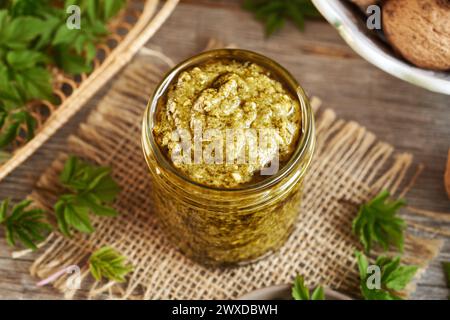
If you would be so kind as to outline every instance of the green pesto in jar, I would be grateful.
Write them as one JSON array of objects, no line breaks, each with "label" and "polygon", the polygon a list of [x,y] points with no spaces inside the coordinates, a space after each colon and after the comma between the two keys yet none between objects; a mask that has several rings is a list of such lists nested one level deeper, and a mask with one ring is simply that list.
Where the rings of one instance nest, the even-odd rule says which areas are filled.
[{"label": "green pesto in jar", "polygon": [[[301,113],[299,102],[284,86],[281,82],[274,78],[269,71],[256,63],[225,59],[214,59],[181,72],[169,87],[165,97],[159,101],[153,133],[158,146],[177,169],[189,179],[203,185],[222,188],[236,188],[263,179],[260,173],[278,154],[280,165],[288,161],[296,148],[300,133]],[[226,129],[235,129],[234,133],[244,132],[244,137],[258,130],[268,129],[270,137],[267,144],[258,145],[258,139],[242,139],[242,135],[238,134],[234,137],[231,149],[226,149],[226,143],[217,147],[211,154],[215,156],[222,152],[222,161],[207,162],[203,153],[213,141],[224,140]],[[186,138],[183,134],[193,138],[199,128],[204,132],[213,132],[206,140],[204,136],[200,144],[193,143],[189,150],[192,162],[175,161],[174,155],[179,149],[179,139]],[[194,154],[201,148],[202,161],[196,161]],[[240,162],[238,156],[244,152],[248,160]],[[250,157],[250,150],[258,150],[254,158]]]}]

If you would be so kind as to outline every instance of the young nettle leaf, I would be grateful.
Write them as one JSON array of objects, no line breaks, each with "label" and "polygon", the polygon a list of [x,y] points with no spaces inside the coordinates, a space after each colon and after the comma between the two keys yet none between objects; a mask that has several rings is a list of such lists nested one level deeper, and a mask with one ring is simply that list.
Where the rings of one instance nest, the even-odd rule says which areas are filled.
[{"label": "young nettle leaf", "polygon": [[87,73],[92,70],[92,66],[87,64],[84,57],[71,50],[70,46],[66,45],[58,45],[55,49],[55,57],[54,55],[55,62],[60,68],[69,74],[78,75],[76,74]]},{"label": "young nettle leaf", "polygon": [[303,276],[299,275],[297,275],[296,279],[295,277],[294,283],[292,289],[292,297],[296,300],[325,300],[324,291],[322,287],[320,286],[316,287],[313,292],[310,296],[310,291],[308,287],[305,286]]},{"label": "young nettle leaf", "polygon": [[6,61],[13,69],[18,71],[23,70],[29,69],[35,67],[36,64],[49,62],[48,57],[42,53],[38,51],[24,49],[20,50],[10,51],[6,54]]},{"label": "young nettle leaf", "polygon": [[81,232],[90,233],[94,230],[89,218],[89,214],[112,217],[118,215],[118,212],[108,205],[114,200],[120,189],[116,182],[111,178],[111,169],[107,167],[100,167],[91,165],[71,155],[66,161],[63,170],[60,175],[60,181],[62,185],[70,191],[70,193],[61,195],[55,205],[55,211],[59,228],[65,236],[71,236],[71,227]]},{"label": "young nettle leaf", "polygon": [[82,19],[81,23],[84,28],[76,29],[68,29],[66,25],[62,24],[58,29],[52,43],[55,48],[55,63],[65,71],[71,74],[77,74],[92,71],[92,62],[95,57],[97,52],[96,45],[100,39],[107,35],[108,31],[105,25],[100,21],[91,22],[87,19]]},{"label": "young nettle leaf", "polygon": [[89,259],[89,268],[92,275],[98,282],[104,277],[112,281],[119,282],[124,282],[127,274],[133,270],[132,266],[126,262],[126,258],[118,253],[117,251],[110,247],[103,247],[93,253]]},{"label": "young nettle leaf", "polygon": [[[398,292],[404,289],[411,281],[419,268],[417,266],[400,264],[400,257],[392,258],[381,256],[377,258],[374,266],[379,268],[379,274],[374,270],[372,274],[368,271],[369,263],[367,258],[363,253],[356,251],[355,253],[357,260],[360,273],[360,287],[362,295],[367,300],[397,300],[401,299]],[[379,283],[379,288],[375,287],[377,282]],[[375,279],[378,275],[381,279]]]},{"label": "young nettle leaf", "polygon": [[0,101],[0,130],[1,130],[6,121],[8,114],[8,112],[3,104]]},{"label": "young nettle leaf", "polygon": [[52,94],[53,88],[51,82],[51,76],[49,71],[44,67],[38,66],[34,66],[29,68],[20,70],[15,70],[11,72],[12,77],[11,77],[22,96],[24,100],[28,101],[36,99],[41,99],[52,100],[53,98]]},{"label": "young nettle leaf", "polygon": [[3,148],[13,142],[19,133],[21,124],[25,124],[27,128],[26,134],[29,141],[34,135],[34,132],[36,124],[36,120],[26,111],[20,111],[9,114],[4,120],[0,129],[0,148]]},{"label": "young nettle leaf", "polygon": [[83,26],[79,29],[69,29],[64,22],[58,27],[52,42],[52,44],[55,48],[55,63],[69,74],[78,74],[92,71],[92,60],[96,57],[97,51],[96,45],[102,38],[108,34],[108,30],[106,26],[106,22],[120,11],[124,6],[127,1],[121,0],[101,0],[97,1],[83,0],[69,0],[65,2],[65,7],[72,5],[76,5],[80,7],[82,14],[80,25]]},{"label": "young nettle leaf", "polygon": [[319,17],[320,13],[315,8],[311,1],[312,0],[245,0],[243,4],[243,8],[254,13],[256,19],[262,21],[265,25],[266,36],[269,36],[278,30],[282,28],[286,19],[291,19],[300,30],[304,30],[304,21],[306,17]]},{"label": "young nettle leaf", "polygon": [[71,226],[81,232],[88,233],[92,233],[94,230],[89,219],[89,214],[90,208],[79,203],[76,195],[62,195],[59,199],[55,205],[55,210],[58,222],[58,224],[64,223],[65,227],[61,228],[62,233],[67,236],[71,235],[69,230],[67,226]]},{"label": "young nettle leaf", "polygon": [[30,42],[35,39],[43,32],[47,29],[47,27],[44,20],[36,17],[29,17],[21,16],[13,19],[6,14],[6,18],[3,17],[4,13],[0,11],[0,20],[4,19],[3,20],[3,27],[0,32],[0,41],[2,45],[8,48],[13,49],[25,49],[29,46]]},{"label": "young nettle leaf", "polygon": [[46,25],[46,29],[41,32],[37,41],[33,45],[33,49],[38,50],[45,50],[51,43],[53,39],[55,33],[62,21],[65,21],[65,16],[63,15],[64,11],[53,8],[47,8],[42,11],[41,15],[44,20]]},{"label": "young nettle leaf", "polygon": [[51,226],[47,223],[44,211],[40,209],[28,209],[31,203],[29,200],[25,200],[13,207],[10,214],[8,214],[9,202],[9,198],[0,203],[0,224],[5,227],[5,231],[7,243],[11,246],[15,246],[17,241],[19,241],[27,247],[34,250],[37,248],[36,243],[44,240],[48,232],[52,230]]},{"label": "young nettle leaf", "polygon": [[[19,133],[29,139],[34,135],[35,120],[30,115],[17,119],[13,114],[24,111],[26,103],[33,100],[46,100],[50,101],[54,100],[52,81],[49,65],[54,64],[69,74],[74,75],[91,72],[93,65],[93,61],[97,53],[97,45],[108,33],[106,25],[108,21],[120,11],[125,6],[126,0],[71,0],[61,1],[39,0],[14,0],[12,1],[0,1],[0,148],[6,147],[14,141]],[[81,29],[69,29],[66,23],[68,15],[65,8],[73,4],[81,7]],[[20,131],[21,124],[26,124],[27,131]]]},{"label": "young nettle leaf", "polygon": [[22,106],[24,102],[22,97],[18,89],[11,82],[9,75],[10,72],[8,67],[0,62],[0,99],[2,110],[7,113],[9,110],[13,110],[18,108]]},{"label": "young nettle leaf", "polygon": [[32,16],[36,15],[36,13],[48,8],[49,0],[15,0],[11,1],[4,1],[9,3],[8,9],[11,15],[15,17],[20,16]]},{"label": "young nettle leaf", "polygon": [[380,244],[386,250],[393,244],[398,250],[403,251],[404,236],[403,233],[406,226],[405,221],[397,216],[397,213],[400,208],[406,205],[405,201],[401,199],[393,201],[389,200],[390,195],[388,191],[383,191],[373,199],[360,207],[357,217],[353,221],[352,230],[359,238],[363,245],[366,252],[370,252],[374,243]]},{"label": "young nettle leaf", "polygon": [[103,0],[103,5],[102,16],[104,21],[107,21],[118,14],[121,9],[125,6],[126,2],[126,0],[115,0],[113,1]]}]

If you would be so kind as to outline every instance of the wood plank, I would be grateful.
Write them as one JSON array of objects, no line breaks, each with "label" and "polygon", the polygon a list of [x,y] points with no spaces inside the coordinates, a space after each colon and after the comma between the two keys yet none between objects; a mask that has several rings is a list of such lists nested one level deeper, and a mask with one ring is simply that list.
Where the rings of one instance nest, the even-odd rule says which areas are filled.
[{"label": "wood plank", "polygon": [[[335,30],[324,21],[307,21],[304,33],[299,32],[293,25],[287,24],[286,28],[269,39],[264,39],[262,24],[253,19],[251,14],[240,9],[240,1],[184,0],[150,42],[149,47],[161,50],[177,62],[201,50],[210,38],[219,39],[225,43],[234,43],[239,47],[263,53],[279,62],[294,74],[309,93],[321,97],[326,107],[334,108],[340,117],[354,120],[364,125],[381,139],[391,143],[399,150],[415,154],[415,164],[424,163],[426,169],[407,198],[411,205],[431,210],[450,212],[450,203],[445,193],[442,181],[447,151],[450,146],[450,108],[448,96],[432,93],[401,81],[377,69],[359,57],[344,43]],[[58,152],[64,150],[66,137],[72,132],[105,93],[104,87],[87,106],[28,160],[0,184],[0,199],[7,197],[21,199],[27,195],[42,172],[52,161]],[[60,299],[62,295],[50,288],[38,289],[34,287],[35,280],[27,272],[34,255],[17,260],[10,260],[10,249],[6,245],[0,232],[0,299],[10,298],[27,299]],[[418,283],[418,289],[412,298],[423,299],[446,299],[448,294],[439,261],[450,260],[450,245],[447,241],[438,260],[434,261]]]}]

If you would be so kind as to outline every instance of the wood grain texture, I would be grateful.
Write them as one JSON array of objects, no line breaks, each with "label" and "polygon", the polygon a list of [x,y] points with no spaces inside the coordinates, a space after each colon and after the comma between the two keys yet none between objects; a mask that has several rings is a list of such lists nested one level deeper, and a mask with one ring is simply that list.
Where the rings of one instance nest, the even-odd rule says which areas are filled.
[{"label": "wood grain texture", "polygon": [[[389,142],[399,150],[414,153],[416,165],[423,162],[425,169],[407,198],[410,205],[424,209],[450,213],[450,202],[446,194],[443,182],[447,153],[450,146],[450,97],[430,92],[401,81],[379,70],[358,56],[347,46],[334,29],[322,20],[307,21],[304,34],[288,23],[284,29],[269,39],[264,38],[262,26],[248,13],[240,9],[239,1],[189,0],[181,3],[169,19],[146,46],[160,50],[176,61],[186,58],[202,49],[210,38],[219,39],[225,43],[234,43],[239,47],[259,52],[276,60],[293,73],[309,94],[321,97],[326,107],[333,108],[341,118],[356,120],[372,131],[382,140]],[[0,184],[0,199],[7,197],[20,199],[27,195],[42,172],[53,160],[58,152],[64,150],[66,138],[86,116],[106,92],[108,85],[92,99],[86,107],[29,159]],[[29,277],[28,271],[33,255],[15,261],[10,258],[11,249],[7,247],[0,230],[0,299],[61,299],[61,295],[50,288],[35,288],[36,279]],[[448,295],[440,262],[450,259],[450,244],[447,240],[438,259],[432,263],[418,283],[418,289],[412,298],[423,299],[446,299]],[[416,221],[428,221],[417,216]],[[440,226],[448,229],[449,224]]]}]

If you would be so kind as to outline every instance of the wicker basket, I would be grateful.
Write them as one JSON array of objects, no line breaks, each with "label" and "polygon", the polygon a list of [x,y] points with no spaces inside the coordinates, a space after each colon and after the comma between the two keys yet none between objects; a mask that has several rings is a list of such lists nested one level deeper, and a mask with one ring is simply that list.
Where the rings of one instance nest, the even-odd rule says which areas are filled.
[{"label": "wicker basket", "polygon": [[[83,74],[77,77],[68,76],[55,67],[52,71],[54,93],[59,103],[51,103],[47,101],[36,101],[29,103],[28,108],[37,121],[36,134],[32,140],[27,142],[20,134],[10,149],[12,156],[0,166],[0,181],[4,178],[29,157],[50,137],[62,126],[110,79],[127,63],[158,29],[171,13],[177,4],[179,0],[165,0],[160,4],[158,0],[128,0],[126,8],[108,24],[110,35],[98,47],[97,57],[94,62],[94,70],[89,74]],[[20,129],[26,131],[26,126]]]}]

